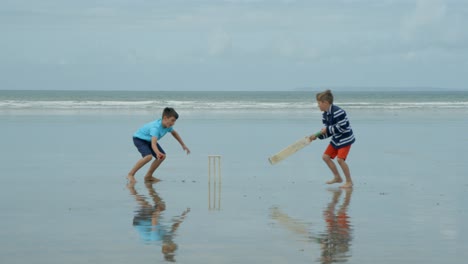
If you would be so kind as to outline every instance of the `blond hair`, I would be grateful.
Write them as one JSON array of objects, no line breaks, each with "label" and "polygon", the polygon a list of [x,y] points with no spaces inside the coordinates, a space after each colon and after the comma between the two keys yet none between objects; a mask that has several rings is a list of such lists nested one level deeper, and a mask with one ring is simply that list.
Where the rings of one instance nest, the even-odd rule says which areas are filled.
[{"label": "blond hair", "polygon": [[332,90],[326,90],[323,92],[317,93],[316,96],[316,100],[319,101],[323,102],[325,101],[331,104],[333,104],[333,95],[331,91]]}]

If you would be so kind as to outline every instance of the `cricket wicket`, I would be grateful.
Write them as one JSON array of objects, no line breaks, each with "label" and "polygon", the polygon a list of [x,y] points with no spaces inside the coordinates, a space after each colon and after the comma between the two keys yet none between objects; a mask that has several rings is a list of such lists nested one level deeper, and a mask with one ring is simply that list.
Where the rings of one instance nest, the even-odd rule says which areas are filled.
[{"label": "cricket wicket", "polygon": [[[221,173],[221,155],[209,155],[208,158],[208,210],[220,210],[221,194],[221,182],[222,178]],[[213,187],[211,187],[211,182],[213,179]],[[213,199],[211,196],[211,192],[213,192]]]}]

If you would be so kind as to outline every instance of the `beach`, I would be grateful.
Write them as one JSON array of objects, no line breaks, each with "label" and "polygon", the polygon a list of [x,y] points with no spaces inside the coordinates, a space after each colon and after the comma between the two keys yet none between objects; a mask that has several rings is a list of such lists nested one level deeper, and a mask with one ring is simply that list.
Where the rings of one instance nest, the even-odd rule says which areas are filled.
[{"label": "beach", "polygon": [[[185,94],[168,92],[160,98],[154,93],[138,95],[129,99],[126,93],[115,93],[107,100],[105,94],[78,94],[30,93],[16,94],[0,91],[0,154],[2,173],[0,180],[0,209],[2,217],[0,229],[0,263],[134,263],[171,261],[183,263],[463,263],[467,258],[468,185],[466,155],[468,148],[468,93],[463,91],[452,94],[417,93],[375,94],[369,98],[360,93],[345,93],[337,103],[347,111],[356,137],[348,161],[355,186],[352,191],[324,184],[333,176],[321,158],[329,140],[317,141],[277,165],[269,165],[268,157],[304,136],[321,129],[321,115],[316,106],[313,93],[256,94],[242,93]],[[143,177],[148,165],[138,172],[136,185],[127,184],[126,174],[140,157],[132,142],[132,135],[141,125],[158,118],[164,106],[174,106],[180,115],[175,127],[193,153],[188,156],[169,134],[160,141],[168,156],[155,175],[161,182],[150,185],[144,184]],[[208,183],[208,155],[221,155],[222,181]]]}]

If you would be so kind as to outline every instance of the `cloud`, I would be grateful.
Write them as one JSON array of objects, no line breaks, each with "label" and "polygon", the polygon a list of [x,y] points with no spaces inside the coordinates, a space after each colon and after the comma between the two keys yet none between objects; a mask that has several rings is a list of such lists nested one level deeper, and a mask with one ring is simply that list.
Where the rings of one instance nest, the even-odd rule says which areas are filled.
[{"label": "cloud", "polygon": [[417,0],[415,8],[411,13],[411,14],[404,18],[402,22],[402,34],[405,39],[410,40],[417,38],[421,34],[436,29],[443,21],[446,15],[447,11],[447,7],[445,3],[441,0]]},{"label": "cloud", "polygon": [[468,60],[468,32],[465,28],[468,20],[468,5],[458,0],[349,0],[323,1],[297,0],[182,0],[160,1],[137,0],[97,1],[86,0],[73,2],[56,0],[30,1],[28,6],[21,1],[10,1],[0,9],[0,27],[5,39],[0,44],[0,66],[9,67],[14,64],[23,66],[41,64],[71,66],[88,71],[87,65],[96,65],[97,71],[102,71],[102,65],[135,69],[164,69],[171,65],[176,69],[185,67],[199,70],[205,67],[221,77],[227,68],[229,73],[245,71],[247,64],[253,72],[262,69],[267,76],[280,76],[284,70],[291,70],[295,80],[308,80],[310,69],[320,72],[320,78],[325,79],[335,76],[334,71],[341,71],[352,80],[361,81],[354,76],[383,67],[407,69],[408,65],[453,65],[453,69],[464,69]]},{"label": "cloud", "polygon": [[437,48],[452,49],[467,48],[468,40],[468,34],[466,31],[466,19],[463,18],[463,11],[457,9],[458,5],[454,2],[450,2],[439,0],[418,0],[414,9],[411,13],[402,20],[401,27],[401,36],[404,43],[412,45],[421,49],[439,47]]},{"label": "cloud", "polygon": [[230,35],[225,31],[221,29],[218,29],[211,33],[209,37],[208,50],[209,55],[214,56],[222,55],[223,54],[230,50],[232,46],[232,40]]}]

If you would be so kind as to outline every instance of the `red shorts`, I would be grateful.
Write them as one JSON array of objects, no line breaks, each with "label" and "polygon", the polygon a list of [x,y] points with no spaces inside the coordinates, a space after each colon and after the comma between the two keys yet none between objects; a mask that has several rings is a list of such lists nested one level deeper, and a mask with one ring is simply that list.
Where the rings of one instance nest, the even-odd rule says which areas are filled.
[{"label": "red shorts", "polygon": [[341,159],[346,160],[346,159],[351,147],[351,145],[350,145],[338,149],[334,148],[330,143],[324,153],[325,154],[329,156],[333,159],[336,157],[340,158]]}]

